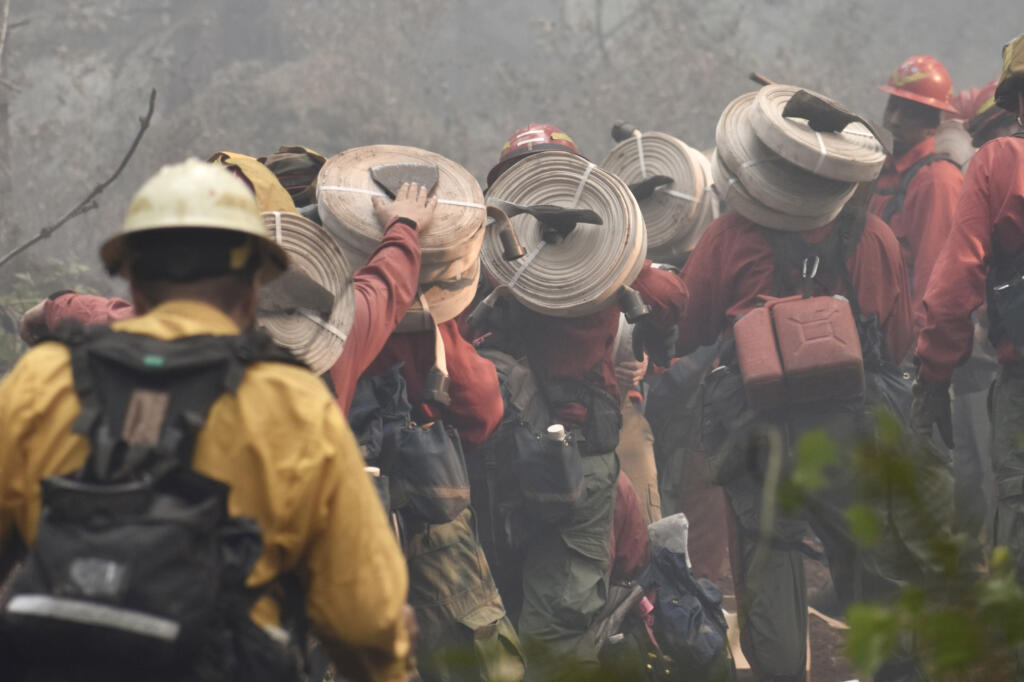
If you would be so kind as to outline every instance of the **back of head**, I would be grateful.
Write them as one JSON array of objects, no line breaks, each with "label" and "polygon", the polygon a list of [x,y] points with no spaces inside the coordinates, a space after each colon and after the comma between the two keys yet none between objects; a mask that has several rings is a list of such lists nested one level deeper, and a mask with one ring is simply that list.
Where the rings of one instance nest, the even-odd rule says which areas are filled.
[{"label": "back of head", "polygon": [[173,289],[212,280],[209,287],[216,289],[225,277],[237,281],[242,288],[252,287],[254,280],[269,281],[285,269],[288,260],[279,246],[268,238],[253,194],[243,181],[224,168],[190,158],[183,163],[165,166],[136,193],[127,212],[122,232],[101,245],[101,257],[109,272],[130,278],[135,285],[143,284],[158,302],[172,296]]}]

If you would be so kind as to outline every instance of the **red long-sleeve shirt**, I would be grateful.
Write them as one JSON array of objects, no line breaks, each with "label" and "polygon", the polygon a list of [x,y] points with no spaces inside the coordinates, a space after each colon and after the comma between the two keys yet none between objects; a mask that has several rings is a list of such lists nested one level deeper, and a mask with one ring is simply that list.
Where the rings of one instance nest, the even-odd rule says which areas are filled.
[{"label": "red long-sleeve shirt", "polygon": [[131,303],[119,298],[111,298],[70,292],[45,301],[43,309],[46,327],[51,330],[55,329],[62,321],[72,319],[85,326],[106,325],[119,320],[135,317],[135,310]]},{"label": "red long-sleeve shirt", "polygon": [[445,348],[445,358],[450,381],[449,389],[450,405],[442,410],[423,402],[423,393],[427,374],[435,362],[435,332],[429,331],[391,334],[380,352],[365,372],[370,376],[384,374],[399,362],[403,363],[401,373],[407,384],[407,394],[416,416],[423,421],[441,418],[457,429],[464,443],[470,446],[479,445],[489,437],[500,424],[504,411],[496,370],[493,364],[479,355],[471,344],[463,338],[454,319],[438,325]]},{"label": "red long-sleeve shirt", "polygon": [[[774,295],[775,256],[762,228],[733,211],[729,211],[714,221],[704,233],[680,274],[689,295],[687,306],[679,325],[680,334],[677,351],[685,356],[701,346],[713,344],[722,332],[729,330],[737,317],[755,308],[761,295]],[[888,226],[874,215],[868,215],[863,235],[847,266],[862,314],[877,314],[885,339],[888,359],[898,363],[904,358],[912,342],[909,287],[898,243]],[[802,234],[811,244],[823,240],[833,228],[830,224]],[[831,293],[848,294],[837,276],[839,283]]]},{"label": "red long-sleeve shirt", "polygon": [[[952,227],[953,218],[963,180],[960,170],[953,163],[938,161],[921,168],[910,182],[905,197],[903,208],[891,217],[889,225],[899,241],[905,266],[911,281],[911,305],[915,332],[919,332],[924,323],[924,314],[921,302],[936,261]],[[897,187],[903,175],[912,165],[926,156],[935,153],[935,138],[929,137],[896,159],[888,159],[876,185],[877,190]],[[892,195],[874,194],[869,205],[869,211],[881,217],[892,199]]]},{"label": "red long-sleeve shirt", "polygon": [[353,324],[341,355],[329,372],[343,414],[348,414],[358,379],[378,355],[417,295],[421,258],[417,232],[404,223],[393,222],[367,263],[353,274],[355,302]]},{"label": "red long-sleeve shirt", "polygon": [[[986,258],[995,254],[1011,255],[1024,250],[1024,139],[1007,137],[993,140],[984,145],[973,158],[969,167],[955,216],[954,227],[937,261],[933,276],[924,296],[925,324],[917,345],[921,379],[933,382],[949,381],[955,367],[970,356],[973,339],[973,324],[970,314],[985,301]],[[1017,360],[1012,342],[997,339],[997,355],[1001,363]]]},{"label": "red long-sleeve shirt", "polygon": [[[547,379],[593,379],[595,384],[619,400],[620,396],[614,373],[614,342],[617,334],[621,309],[615,301],[600,311],[578,318],[558,318],[533,314],[523,332],[523,339],[536,370],[546,375]],[[632,285],[651,308],[652,319],[657,326],[669,327],[679,319],[686,306],[686,290],[681,280],[672,273],[652,268],[648,260]],[[558,416],[567,426],[580,426],[586,416],[582,406],[575,406],[568,409],[559,409]]]}]

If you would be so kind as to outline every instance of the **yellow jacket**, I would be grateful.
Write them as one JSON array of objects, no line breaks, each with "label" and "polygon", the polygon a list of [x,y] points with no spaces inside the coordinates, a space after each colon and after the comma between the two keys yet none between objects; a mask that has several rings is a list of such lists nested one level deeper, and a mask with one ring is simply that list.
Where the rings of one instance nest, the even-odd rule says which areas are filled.
[{"label": "yellow jacket", "polygon": [[[373,680],[405,680],[404,662],[410,647],[402,612],[409,586],[405,562],[364,468],[359,449],[331,394],[316,376],[302,368],[276,363],[257,363],[249,369],[236,394],[217,399],[199,436],[193,462],[196,471],[230,485],[229,506],[231,514],[255,518],[262,530],[265,550],[248,579],[249,586],[263,586],[283,572],[298,568],[307,589],[307,614],[329,650],[338,647],[371,670]],[[30,350],[0,384],[0,544],[14,526],[28,545],[33,542],[40,513],[40,479],[77,471],[87,459],[88,441],[70,430],[80,410],[65,346],[48,341]],[[113,328],[168,340],[198,334],[235,335],[240,331],[233,321],[215,308],[200,302],[179,300],[163,304],[142,317],[115,323]],[[277,604],[265,597],[253,609],[253,618],[263,626],[277,623]]]}]

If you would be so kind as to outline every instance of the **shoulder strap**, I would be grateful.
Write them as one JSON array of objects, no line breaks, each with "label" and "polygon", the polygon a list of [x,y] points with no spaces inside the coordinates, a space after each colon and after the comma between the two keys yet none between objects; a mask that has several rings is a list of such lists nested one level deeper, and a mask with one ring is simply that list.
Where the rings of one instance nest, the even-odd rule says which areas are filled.
[{"label": "shoulder strap", "polygon": [[903,208],[907,192],[911,183],[920,170],[927,166],[940,161],[945,161],[960,167],[950,156],[940,153],[934,153],[925,156],[913,164],[901,175],[899,183],[893,187],[875,191],[880,195],[892,195],[892,199],[888,203],[883,212],[882,218],[887,222]]},{"label": "shoulder strap", "polygon": [[429,322],[429,327],[434,331],[434,363],[428,371],[425,380],[423,395],[424,402],[431,402],[446,408],[451,403],[449,391],[450,381],[447,367],[446,352],[443,338],[438,325],[430,312],[426,297],[421,292],[418,297],[425,317]]},{"label": "shoulder strap", "polygon": [[[775,261],[773,272],[774,295],[782,297],[800,293],[800,287],[792,281],[791,273],[794,269],[802,272],[806,269],[806,277],[813,280],[827,292],[838,293],[834,284],[843,283],[856,320],[860,313],[855,287],[846,263],[855,252],[863,235],[867,217],[865,208],[851,199],[837,218],[831,231],[822,242],[814,244],[805,241],[800,234],[762,228],[762,232],[772,248]],[[819,272],[837,276],[838,280],[831,286],[817,276]]]},{"label": "shoulder strap", "polygon": [[75,431],[91,438],[91,454],[80,475],[96,480],[122,480],[146,472],[155,477],[191,463],[195,441],[214,402],[225,393],[235,393],[249,364],[258,361],[277,361],[301,364],[262,333],[252,332],[236,336],[196,336],[167,341],[142,335],[99,328],[64,336],[70,350],[75,387],[83,407],[73,426]]}]

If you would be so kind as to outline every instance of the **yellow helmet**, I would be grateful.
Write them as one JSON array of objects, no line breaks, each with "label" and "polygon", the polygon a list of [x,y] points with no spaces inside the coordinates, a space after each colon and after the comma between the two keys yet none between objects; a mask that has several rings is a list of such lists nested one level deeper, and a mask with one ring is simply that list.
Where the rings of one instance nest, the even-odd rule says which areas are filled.
[{"label": "yellow helmet", "polygon": [[274,173],[256,158],[235,152],[225,151],[218,151],[209,157],[208,161],[238,171],[251,185],[261,212],[279,211],[284,212],[298,213],[293,199]]},{"label": "yellow helmet", "polygon": [[128,256],[127,240],[130,235],[149,231],[182,228],[205,228],[234,232],[254,236],[262,257],[259,275],[260,281],[270,281],[287,267],[287,257],[281,247],[268,237],[254,194],[242,180],[223,167],[191,158],[181,163],[164,166],[137,191],[128,208],[121,233],[109,239],[101,246],[100,256],[110,274],[123,274]]},{"label": "yellow helmet", "polygon": [[1004,46],[1002,53],[1003,65],[1001,76],[994,95],[996,104],[1004,109],[1024,116],[1024,112],[1018,111],[1017,93],[1024,92],[1024,34],[1021,34]]}]

